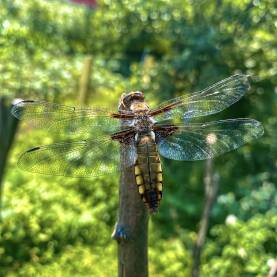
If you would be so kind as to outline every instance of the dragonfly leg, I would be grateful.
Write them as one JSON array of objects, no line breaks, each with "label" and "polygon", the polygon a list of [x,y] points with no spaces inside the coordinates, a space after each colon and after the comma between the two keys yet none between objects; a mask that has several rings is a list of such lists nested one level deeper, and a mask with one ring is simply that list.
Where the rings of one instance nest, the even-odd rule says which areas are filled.
[{"label": "dragonfly leg", "polygon": [[156,142],[159,142],[159,140],[163,139],[173,134],[178,130],[178,126],[173,125],[169,125],[159,126],[154,125],[153,129],[156,136]]},{"label": "dragonfly leg", "polygon": [[134,138],[134,130],[132,129],[127,129],[129,130],[119,132],[117,133],[113,133],[115,134],[111,135],[111,139],[117,141],[121,142],[122,143],[127,143]]}]

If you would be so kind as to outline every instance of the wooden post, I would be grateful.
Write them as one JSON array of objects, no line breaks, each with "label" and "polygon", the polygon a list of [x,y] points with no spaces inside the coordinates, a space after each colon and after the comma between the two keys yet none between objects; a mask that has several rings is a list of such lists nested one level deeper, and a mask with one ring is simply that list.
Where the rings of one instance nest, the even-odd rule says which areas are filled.
[{"label": "wooden post", "polygon": [[[118,220],[116,224],[115,229],[112,235],[113,239],[117,240],[118,244],[118,277],[148,277],[148,212],[143,203],[140,197],[135,183],[134,168],[121,168],[121,175],[119,193],[119,201]],[[121,151],[121,161],[127,154],[126,149],[122,148]],[[122,123],[123,127],[125,124],[123,121]]]},{"label": "wooden post", "polygon": [[209,158],[206,162],[206,170],[204,182],[205,186],[205,202],[199,229],[196,243],[195,244],[193,254],[193,262],[192,277],[196,277],[200,276],[201,255],[203,246],[204,246],[208,229],[210,213],[212,209],[214,203],[216,199],[218,188],[218,176],[213,174],[213,160]]},{"label": "wooden post", "polygon": [[79,102],[81,106],[85,106],[88,102],[89,98],[89,93],[91,88],[90,85],[92,70],[92,57],[93,56],[89,55],[85,57],[83,66],[80,78],[79,85]]}]

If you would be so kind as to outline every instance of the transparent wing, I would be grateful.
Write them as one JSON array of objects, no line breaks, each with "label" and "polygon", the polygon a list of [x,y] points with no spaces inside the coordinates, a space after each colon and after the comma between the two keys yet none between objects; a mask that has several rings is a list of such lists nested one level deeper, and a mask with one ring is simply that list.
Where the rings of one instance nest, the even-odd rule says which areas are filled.
[{"label": "transparent wing", "polygon": [[[247,75],[241,75],[237,74],[223,80],[201,91],[188,96],[187,95],[176,98],[163,103],[158,109],[152,111],[152,114],[157,114],[156,119],[157,121],[162,120],[174,120],[175,122],[179,120],[183,121],[195,117],[199,117],[217,113],[225,109],[233,104],[239,100],[245,93],[250,87]],[[161,110],[161,113],[157,112]]]},{"label": "transparent wing", "polygon": [[[79,177],[97,177],[103,175],[110,174],[118,172],[120,165],[120,152],[119,150],[120,144],[108,138],[105,140],[88,140],[64,142],[57,143],[45,146],[35,147],[22,154],[18,162],[19,167],[30,172],[49,175]],[[135,161],[126,158],[126,160],[122,160],[122,165],[126,167],[133,165]]]},{"label": "transparent wing", "polygon": [[50,103],[43,101],[24,100],[18,103],[13,106],[11,112],[17,118],[31,123],[34,127],[50,129],[52,131],[63,129],[71,133],[75,133],[76,132],[84,134],[97,127],[101,127],[101,130],[107,133],[112,133],[120,128],[120,120],[111,117],[111,112],[103,109],[84,109],[66,106],[54,103]]},{"label": "transparent wing", "polygon": [[17,118],[21,120],[26,120],[31,121],[35,124],[40,125],[50,124],[54,121],[57,121],[71,118],[73,114],[76,117],[86,114],[91,116],[106,115],[106,111],[98,110],[86,109],[82,109],[74,107],[67,106],[54,103],[51,103],[43,101],[28,100],[24,100],[17,103],[13,106],[11,111],[13,115]]},{"label": "transparent wing", "polygon": [[[255,120],[245,118],[247,119],[234,119],[224,120],[202,124],[193,124],[180,126],[176,126],[177,130],[172,135],[162,138],[162,134],[157,134],[160,139],[158,142],[159,153],[166,158],[176,160],[183,160],[188,161],[209,159],[210,158],[216,157],[226,152],[236,149],[245,144],[263,135],[263,128],[260,122]],[[164,125],[163,129],[170,128],[165,126]]]},{"label": "transparent wing", "polygon": [[83,139],[87,138],[104,136],[108,134],[112,134],[116,132],[122,131],[129,128],[127,126],[123,128],[121,124],[119,119],[109,118],[110,117],[97,116],[97,117],[84,114],[83,116],[72,116],[72,118],[62,120],[54,122],[46,129],[51,133],[63,130],[63,136],[73,136],[80,139],[80,134]]}]

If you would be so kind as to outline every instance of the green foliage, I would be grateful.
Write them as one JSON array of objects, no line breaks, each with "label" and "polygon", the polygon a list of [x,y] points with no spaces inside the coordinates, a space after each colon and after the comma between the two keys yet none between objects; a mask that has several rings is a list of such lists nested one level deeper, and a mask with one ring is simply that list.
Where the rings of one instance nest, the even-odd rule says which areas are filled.
[{"label": "green foliage", "polygon": [[[88,247],[84,245],[75,245],[73,246],[67,246],[63,251],[62,255],[55,258],[49,263],[44,265],[38,261],[34,261],[31,263],[25,265],[18,271],[17,275],[10,274],[7,276],[43,276],[47,277],[52,275],[60,277],[65,276],[67,277],[72,276],[93,276],[98,277],[113,276],[116,271],[116,259],[114,259],[115,254],[116,256],[115,246],[107,248],[103,252],[103,248],[94,248]],[[107,260],[109,260],[109,267],[107,267]]]},{"label": "green foliage", "polygon": [[203,261],[204,265],[202,267],[204,276],[266,276],[268,269],[268,263],[270,259],[274,259],[277,250],[276,245],[277,212],[272,210],[264,214],[255,214],[250,220],[243,222],[235,219],[233,223],[227,221],[226,225],[214,226],[211,231],[211,234],[215,241],[208,243],[204,254]]},{"label": "green foliage", "polygon": [[[202,276],[266,276],[269,269],[269,261],[276,257],[276,189],[277,121],[276,112],[277,60],[274,18],[276,14],[273,1],[233,1],[129,0],[119,1],[99,0],[97,9],[89,10],[66,1],[46,1],[42,0],[14,1],[3,0],[0,4],[0,94],[13,98],[32,98],[76,105],[79,77],[85,56],[90,53],[93,58],[90,105],[112,107],[116,111],[118,98],[123,91],[143,90],[152,107],[163,100],[201,89],[236,72],[243,72],[252,76],[252,89],[240,102],[220,114],[200,121],[223,118],[252,117],[262,122],[266,133],[262,139],[215,160],[215,169],[220,177],[220,195],[211,215],[211,228],[202,259]],[[0,246],[0,276],[115,276],[117,264],[115,244],[110,238],[116,218],[118,176],[113,175],[95,180],[36,176],[16,170],[16,161],[21,152],[32,146],[47,144],[62,138],[62,134],[50,134],[42,131],[34,132],[33,127],[22,126],[10,157],[4,184]],[[203,203],[203,162],[185,163],[164,160],[165,182],[164,196],[159,214],[152,218],[150,229],[150,276],[189,276],[192,263],[191,255]],[[235,215],[235,224],[229,224],[230,215]]]}]

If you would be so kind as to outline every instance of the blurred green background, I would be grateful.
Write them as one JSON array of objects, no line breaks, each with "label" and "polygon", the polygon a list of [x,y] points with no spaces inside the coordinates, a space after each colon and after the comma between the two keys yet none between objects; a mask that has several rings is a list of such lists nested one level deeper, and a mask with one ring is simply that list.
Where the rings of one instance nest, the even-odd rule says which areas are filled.
[{"label": "blurred green background", "polygon": [[[276,2],[271,0],[198,0],[158,0],[154,1],[136,0],[98,0],[96,6],[90,8],[67,1],[46,1],[40,0],[16,1],[0,0],[0,100],[4,103],[1,110],[0,150],[2,162],[0,167],[4,168],[1,192],[0,276],[114,276],[117,269],[117,257],[116,244],[110,237],[116,220],[119,176],[114,175],[97,179],[76,179],[33,175],[15,168],[20,153],[33,146],[47,144],[57,140],[60,135],[19,127],[11,148],[12,137],[7,126],[10,103],[16,98],[44,100],[71,105],[106,106],[115,111],[121,93],[133,90],[141,90],[152,107],[164,100],[201,89],[235,73],[251,74],[251,89],[242,100],[222,113],[200,120],[209,120],[242,117],[255,118],[263,123],[265,130],[263,138],[214,160],[215,171],[219,176],[219,194],[211,215],[208,236],[201,260],[202,276],[266,276],[276,257],[277,249],[276,233],[277,219],[276,199],[277,169],[277,109],[276,105],[277,91],[277,11]],[[150,219],[149,264],[151,276],[190,276],[192,264],[192,252],[203,208],[204,188],[203,182],[205,162],[179,162],[163,160],[165,190],[160,212]],[[88,101],[80,102],[80,78],[85,61],[92,56],[92,66]]]}]

